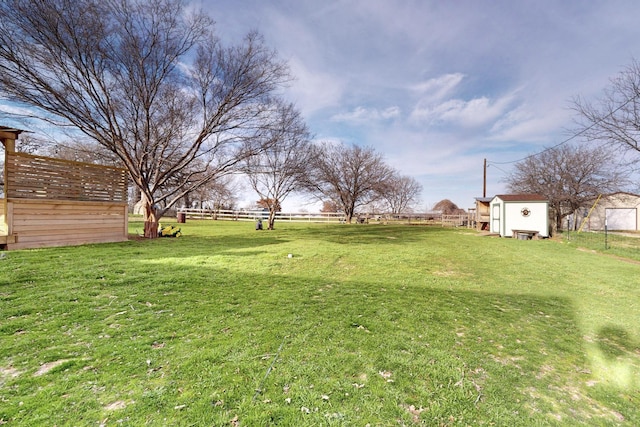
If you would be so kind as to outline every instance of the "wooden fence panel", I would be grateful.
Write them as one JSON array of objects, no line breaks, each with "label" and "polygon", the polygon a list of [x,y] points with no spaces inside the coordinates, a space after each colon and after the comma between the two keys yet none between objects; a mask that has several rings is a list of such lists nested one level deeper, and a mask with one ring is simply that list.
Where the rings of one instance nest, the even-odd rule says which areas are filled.
[{"label": "wooden fence panel", "polygon": [[[188,218],[195,219],[234,220],[245,221],[254,221],[258,219],[268,220],[268,212],[260,210],[220,210],[193,208],[194,209],[179,208],[177,212],[184,213]],[[276,222],[280,221],[293,222],[339,222],[344,218],[344,214],[338,213],[288,213],[276,212]]]},{"label": "wooden fence panel", "polygon": [[126,241],[128,237],[128,205],[124,203],[48,200],[20,199],[8,199],[8,204],[12,207],[11,224],[11,233],[16,242],[7,243],[7,249],[20,249],[95,243],[115,242]]},{"label": "wooden fence panel", "polygon": [[128,193],[127,173],[125,169],[71,161],[16,152],[7,154],[6,159],[7,193],[5,197],[16,198],[70,200],[117,202],[126,202]]},{"label": "wooden fence panel", "polygon": [[[450,226],[454,227],[469,226],[473,223],[471,214],[443,215],[438,212],[425,213],[408,213],[400,214],[378,213],[364,213],[356,215],[353,219],[353,223],[359,223],[358,219],[363,223],[381,223],[396,222],[414,224]],[[255,211],[249,210],[218,210],[194,208],[179,208],[177,212],[184,213],[187,218],[196,219],[254,221],[258,219],[267,220],[268,212],[259,210]],[[276,212],[276,222],[324,222],[343,223],[345,216],[341,213],[310,213],[306,212],[292,213]]]},{"label": "wooden fence panel", "polygon": [[443,227],[449,226],[453,227],[464,226],[468,226],[470,219],[470,214],[457,214],[455,215],[442,215],[441,219]]}]

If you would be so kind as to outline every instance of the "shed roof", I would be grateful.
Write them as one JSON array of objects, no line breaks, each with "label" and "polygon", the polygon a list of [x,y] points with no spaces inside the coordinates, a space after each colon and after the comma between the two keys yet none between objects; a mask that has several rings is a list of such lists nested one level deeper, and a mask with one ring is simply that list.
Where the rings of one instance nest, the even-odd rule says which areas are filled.
[{"label": "shed roof", "polygon": [[535,201],[548,201],[547,198],[539,194],[507,194],[501,195],[494,196],[504,201],[510,202]]},{"label": "shed roof", "polygon": [[15,128],[4,126],[0,126],[0,132],[5,132],[15,134],[16,136],[23,132],[25,132],[25,130]]},{"label": "shed roof", "polygon": [[19,129],[11,127],[4,126],[0,126],[0,130],[5,131],[19,132],[23,132],[24,130]]},{"label": "shed roof", "polygon": [[634,197],[640,197],[640,194],[633,193],[624,191],[619,191],[613,193],[603,194],[602,197],[610,197],[614,196],[623,195]]}]

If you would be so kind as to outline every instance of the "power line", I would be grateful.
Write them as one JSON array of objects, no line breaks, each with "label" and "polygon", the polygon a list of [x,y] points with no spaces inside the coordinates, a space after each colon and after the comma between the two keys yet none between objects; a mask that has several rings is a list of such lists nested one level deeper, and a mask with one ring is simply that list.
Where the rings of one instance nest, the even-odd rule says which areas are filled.
[{"label": "power line", "polygon": [[497,166],[496,164],[492,163],[489,165],[492,166],[502,172],[506,175],[509,175],[509,173],[503,169]]},{"label": "power line", "polygon": [[609,113],[596,121],[589,126],[578,132],[568,138],[553,146],[545,148],[539,152],[532,154],[526,156],[522,158],[516,160],[504,162],[497,162],[487,161],[491,165],[505,165],[510,164],[517,163],[522,161],[539,155],[545,152],[552,150],[565,144],[582,135],[593,128],[598,125],[606,119],[612,116],[621,109],[631,102],[640,97],[640,91],[625,101],[625,102]]}]

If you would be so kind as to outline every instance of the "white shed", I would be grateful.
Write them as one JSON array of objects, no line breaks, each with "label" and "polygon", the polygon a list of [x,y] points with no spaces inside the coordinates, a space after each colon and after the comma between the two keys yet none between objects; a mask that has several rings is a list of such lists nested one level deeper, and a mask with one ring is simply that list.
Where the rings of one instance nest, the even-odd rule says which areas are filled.
[{"label": "white shed", "polygon": [[547,237],[549,236],[549,207],[548,200],[543,196],[536,194],[510,194],[508,195],[498,195],[493,198],[490,203],[490,232],[499,234],[502,237],[515,237],[525,239]]}]

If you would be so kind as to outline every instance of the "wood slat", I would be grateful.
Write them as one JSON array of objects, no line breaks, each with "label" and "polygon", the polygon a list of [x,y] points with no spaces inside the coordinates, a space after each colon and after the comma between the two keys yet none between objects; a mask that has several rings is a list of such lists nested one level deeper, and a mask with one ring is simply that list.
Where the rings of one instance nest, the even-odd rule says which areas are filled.
[{"label": "wood slat", "polygon": [[25,212],[31,211],[48,212],[53,211],[61,213],[82,211],[109,212],[120,212],[128,206],[126,203],[112,203],[104,202],[82,201],[49,200],[35,199],[18,199],[8,199],[9,204],[13,204],[15,208]]},{"label": "wood slat", "polygon": [[64,160],[47,157],[30,155],[25,153],[6,153],[7,193],[7,198],[40,198],[70,200],[85,200],[127,202],[128,188],[127,173],[125,169]]},{"label": "wood slat", "polygon": [[47,212],[32,210],[26,210],[18,209],[14,214],[13,219],[45,220],[58,218],[83,219],[92,216],[122,216],[121,212],[113,211],[103,212],[92,210],[77,210],[79,211],[62,210]]},{"label": "wood slat", "polygon": [[13,233],[20,233],[26,230],[40,230],[43,232],[53,229],[63,229],[72,232],[77,232],[80,228],[85,229],[118,228],[122,222],[121,218],[114,217],[114,218],[83,220],[80,224],[78,220],[58,219],[44,222],[34,221],[14,220],[13,225]]},{"label": "wood slat", "polygon": [[104,241],[104,239],[121,239],[124,237],[123,233],[113,232],[116,230],[106,230],[98,232],[98,230],[87,230],[84,232],[70,233],[63,230],[58,230],[47,234],[43,234],[39,232],[35,233],[16,233],[17,241],[21,243],[34,242],[60,242],[71,241],[80,239],[86,242],[97,242]]},{"label": "wood slat", "polygon": [[88,202],[79,201],[13,198],[7,200],[11,222],[11,232],[16,242],[4,244],[9,249],[23,249],[92,243],[115,242],[127,240],[128,222],[127,203],[119,203],[94,201]]},{"label": "wood slat", "polygon": [[101,240],[89,240],[85,239],[61,240],[42,241],[32,242],[23,242],[17,241],[14,243],[7,243],[7,249],[11,250],[30,249],[50,247],[80,245],[85,244],[106,243],[110,243],[126,241],[127,237],[121,237],[117,238],[112,236]]}]

